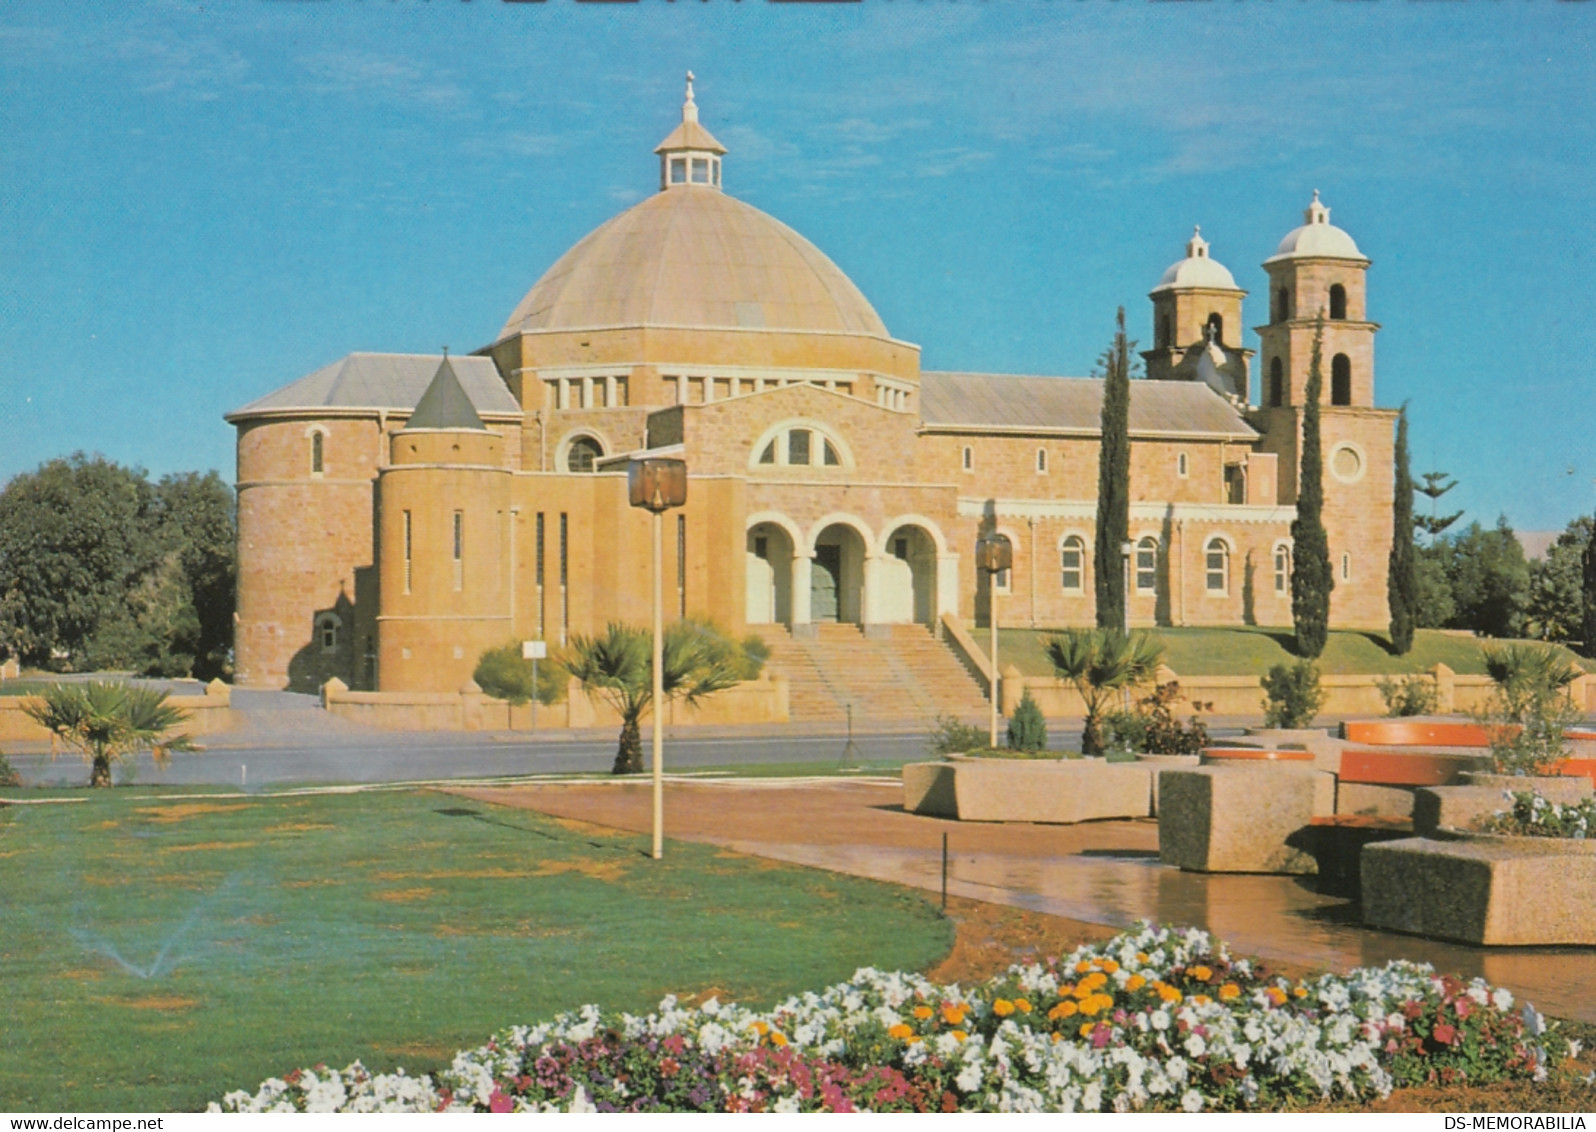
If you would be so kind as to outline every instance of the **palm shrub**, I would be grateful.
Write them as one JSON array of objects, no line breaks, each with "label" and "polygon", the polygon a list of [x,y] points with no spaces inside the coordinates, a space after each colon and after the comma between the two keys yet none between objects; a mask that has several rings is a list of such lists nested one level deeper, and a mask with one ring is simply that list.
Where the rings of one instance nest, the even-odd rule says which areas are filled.
[{"label": "palm shrub", "polygon": [[1019,751],[1041,751],[1047,747],[1047,731],[1045,718],[1027,688],[1008,722],[1007,735],[1008,748]]},{"label": "palm shrub", "polygon": [[90,681],[82,683],[52,685],[22,703],[23,711],[69,746],[79,751],[91,765],[89,787],[108,787],[112,784],[111,763],[149,751],[158,766],[166,766],[172,752],[197,749],[185,735],[174,733],[190,714],[168,702],[167,692],[115,682]]},{"label": "palm shrub", "polygon": [[1046,640],[1045,651],[1058,676],[1070,682],[1082,697],[1086,707],[1082,741],[1082,754],[1100,755],[1106,750],[1102,729],[1105,708],[1114,694],[1152,680],[1163,657],[1163,644],[1157,637],[1143,632],[1125,633],[1117,629],[1069,629]]},{"label": "palm shrub", "polygon": [[[588,690],[611,704],[623,719],[613,774],[639,773],[643,770],[640,719],[652,706],[652,638],[650,629],[611,621],[602,635],[575,635],[561,659],[562,666]],[[679,698],[691,703],[758,675],[764,658],[749,646],[756,638],[737,642],[707,620],[682,619],[666,627],[662,643],[662,690],[666,700]]]},{"label": "palm shrub", "polygon": [[1321,687],[1317,665],[1303,659],[1291,665],[1279,664],[1272,667],[1262,682],[1264,692],[1265,726],[1272,728],[1296,729],[1309,727],[1324,705],[1326,694]]},{"label": "palm shrub", "polygon": [[539,703],[546,706],[562,702],[565,698],[568,674],[557,658],[551,657],[537,666],[536,687],[533,686],[533,662],[522,657],[520,642],[511,642],[483,653],[473,673],[473,679],[486,694],[518,706],[528,702],[535,696]]},{"label": "palm shrub", "polygon": [[1501,774],[1530,775],[1548,773],[1567,753],[1565,729],[1583,717],[1566,690],[1582,672],[1562,651],[1545,645],[1514,643],[1482,649],[1486,669],[1494,684],[1492,695],[1474,716],[1487,732],[1495,770]]}]

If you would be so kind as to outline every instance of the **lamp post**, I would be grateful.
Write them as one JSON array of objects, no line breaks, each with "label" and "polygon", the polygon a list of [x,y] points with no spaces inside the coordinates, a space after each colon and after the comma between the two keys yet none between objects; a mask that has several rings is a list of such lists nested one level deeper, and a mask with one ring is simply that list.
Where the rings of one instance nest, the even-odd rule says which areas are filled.
[{"label": "lamp post", "polygon": [[996,749],[999,696],[997,589],[997,575],[1012,567],[1012,545],[1006,536],[991,534],[978,538],[976,546],[976,567],[988,574],[991,679],[990,686],[990,746]]},{"label": "lamp post", "polygon": [[679,459],[655,457],[632,459],[628,466],[629,504],[652,512],[652,549],[653,571],[652,594],[652,746],[653,814],[652,858],[662,858],[663,838],[662,727],[663,694],[662,517],[665,510],[685,505],[687,490],[686,462]]}]

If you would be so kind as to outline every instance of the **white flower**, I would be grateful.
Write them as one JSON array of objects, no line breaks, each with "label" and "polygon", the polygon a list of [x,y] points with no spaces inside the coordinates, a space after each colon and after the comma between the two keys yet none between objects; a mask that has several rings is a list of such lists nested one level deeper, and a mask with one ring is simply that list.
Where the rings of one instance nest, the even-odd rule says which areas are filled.
[{"label": "white flower", "polygon": [[980,1061],[970,1061],[955,1078],[955,1083],[962,1092],[973,1093],[980,1085],[984,1076],[984,1067]]},{"label": "white flower", "polygon": [[1200,1112],[1204,1106],[1205,1100],[1203,1096],[1195,1090],[1188,1090],[1181,1096],[1181,1106],[1185,1112]]}]

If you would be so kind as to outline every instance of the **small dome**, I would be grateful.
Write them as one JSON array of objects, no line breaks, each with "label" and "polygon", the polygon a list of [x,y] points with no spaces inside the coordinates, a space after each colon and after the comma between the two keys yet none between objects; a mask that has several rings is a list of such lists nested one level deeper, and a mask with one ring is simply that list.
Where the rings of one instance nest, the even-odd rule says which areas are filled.
[{"label": "small dome", "polygon": [[1265,263],[1282,259],[1318,257],[1366,260],[1348,233],[1329,223],[1329,208],[1320,202],[1318,190],[1314,190],[1314,199],[1305,211],[1305,223],[1287,234],[1280,243],[1275,255]]},{"label": "small dome", "polygon": [[1208,255],[1210,246],[1201,236],[1199,225],[1187,245],[1187,257],[1170,266],[1163,275],[1155,291],[1195,288],[1210,289],[1239,290],[1230,271]]}]

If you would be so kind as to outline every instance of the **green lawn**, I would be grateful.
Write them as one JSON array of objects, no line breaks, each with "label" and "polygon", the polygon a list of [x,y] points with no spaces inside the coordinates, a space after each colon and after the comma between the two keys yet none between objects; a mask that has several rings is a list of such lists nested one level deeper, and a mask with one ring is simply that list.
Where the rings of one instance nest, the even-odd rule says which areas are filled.
[{"label": "green lawn", "polygon": [[[1180,675],[1263,675],[1275,664],[1295,662],[1290,628],[1157,628],[1156,632],[1165,644],[1165,662]],[[1482,640],[1433,630],[1418,630],[1412,652],[1400,658],[1389,653],[1385,635],[1333,630],[1318,665],[1325,674],[1386,674],[1424,671],[1442,662],[1461,675],[1483,675]],[[999,655],[1002,665],[1014,664],[1026,675],[1053,675],[1053,670],[1043,651],[1051,630],[1000,629]],[[1590,663],[1568,654],[1588,668]],[[984,630],[977,638],[985,644]]]},{"label": "green lawn", "polygon": [[914,969],[934,963],[951,946],[951,927],[926,900],[892,886],[733,855],[707,846],[671,842],[663,863],[647,859],[647,839],[428,792],[227,799],[177,795],[162,803],[144,788],[98,792],[29,792],[29,797],[88,796],[82,804],[0,807],[0,958],[7,1016],[0,1028],[0,1110],[187,1110],[300,1065],[361,1059],[373,1067],[426,1071],[505,1025],[536,1020],[587,1002],[639,1012],[666,995],[706,991],[758,1004],[845,978],[859,965]]}]

